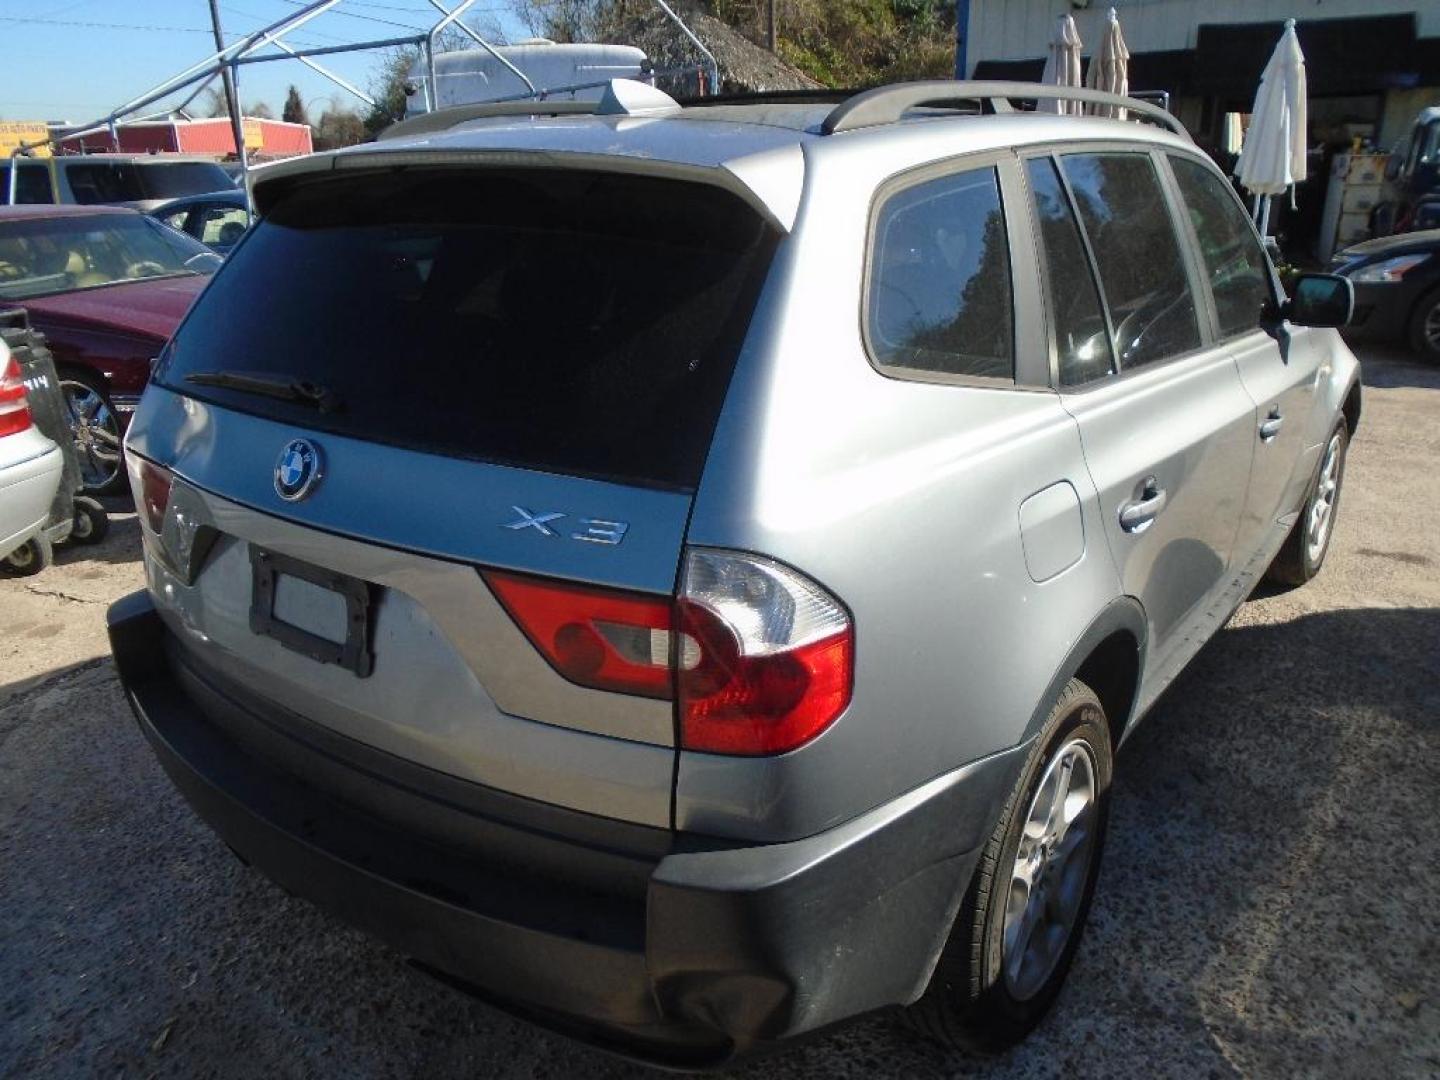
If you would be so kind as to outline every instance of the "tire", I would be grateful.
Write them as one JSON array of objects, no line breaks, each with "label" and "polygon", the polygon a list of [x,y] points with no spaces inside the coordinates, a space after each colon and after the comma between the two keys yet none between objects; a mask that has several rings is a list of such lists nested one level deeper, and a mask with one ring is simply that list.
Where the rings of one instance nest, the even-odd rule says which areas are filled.
[{"label": "tire", "polygon": [[108,533],[110,523],[107,511],[93,500],[81,496],[76,498],[74,506],[74,523],[68,540],[74,544],[93,545],[101,543]]},{"label": "tire", "polygon": [[1440,288],[1421,297],[1411,315],[1407,331],[1410,348],[1422,358],[1432,363],[1440,363]]},{"label": "tire", "polygon": [[[1266,579],[1273,584],[1289,587],[1299,587],[1314,578],[1322,567],[1334,534],[1334,523],[1338,513],[1349,439],[1345,422],[1341,419],[1334,428],[1322,454],[1316,473],[1307,489],[1301,512],[1285,542],[1266,573]],[[1319,543],[1315,542],[1316,514],[1321,514]],[[1327,505],[1323,512],[1316,507],[1322,502]]]},{"label": "tire", "polygon": [[121,433],[118,419],[105,388],[93,375],[72,369],[59,372],[61,387],[73,436],[73,445],[79,461],[83,492],[89,495],[108,495],[120,492],[127,482],[121,452]]},{"label": "tire", "polygon": [[53,563],[53,554],[49,545],[36,538],[30,540],[0,561],[0,571],[11,577],[26,577],[38,574]]},{"label": "tire", "polygon": [[[951,1048],[996,1051],[1018,1042],[1044,1017],[1060,991],[1083,932],[1097,878],[1108,815],[1112,762],[1108,723],[1100,700],[1086,684],[1072,678],[1059,697],[1035,741],[1015,787],[986,846],[927,990],[905,1014],[919,1032]],[[1054,837],[1053,795],[1062,776],[1070,796],[1063,803],[1073,815]],[[1050,948],[1028,936],[1033,948],[1015,949],[1026,926],[1049,931]],[[1031,923],[1032,906],[1019,900],[1034,897],[1043,923]],[[1056,859],[1048,857],[1053,842]]]}]

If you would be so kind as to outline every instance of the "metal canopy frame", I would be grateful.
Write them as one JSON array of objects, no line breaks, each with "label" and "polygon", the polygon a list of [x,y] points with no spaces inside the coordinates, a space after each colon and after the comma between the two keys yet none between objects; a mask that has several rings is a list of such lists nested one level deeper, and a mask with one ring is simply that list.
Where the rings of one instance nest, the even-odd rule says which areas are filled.
[{"label": "metal canopy frame", "polygon": [[[219,78],[225,81],[230,122],[237,136],[236,150],[243,184],[248,183],[249,166],[243,142],[243,127],[238,90],[239,72],[244,65],[296,59],[372,107],[376,104],[372,96],[314,60],[319,56],[407,46],[419,47],[428,76],[424,90],[425,112],[433,111],[438,104],[435,88],[435,48],[438,35],[448,27],[456,27],[525,83],[527,89],[502,101],[545,100],[549,95],[591,88],[602,84],[593,82],[553,87],[539,87],[461,17],[477,0],[461,0],[452,7],[442,0],[428,0],[438,14],[429,29],[410,35],[313,48],[294,48],[284,41],[285,37],[346,0],[295,0],[296,10],[222,48],[218,12],[211,6],[217,50],[96,120],[64,133],[17,145],[10,155],[10,169],[4,203],[15,204],[18,190],[18,158],[63,139],[108,132],[118,145],[117,124],[123,119],[139,122],[166,119],[183,110]],[[712,92],[719,87],[716,58],[664,0],[653,0],[702,53],[711,72]],[[146,113],[146,107],[193,87],[180,105]]]}]

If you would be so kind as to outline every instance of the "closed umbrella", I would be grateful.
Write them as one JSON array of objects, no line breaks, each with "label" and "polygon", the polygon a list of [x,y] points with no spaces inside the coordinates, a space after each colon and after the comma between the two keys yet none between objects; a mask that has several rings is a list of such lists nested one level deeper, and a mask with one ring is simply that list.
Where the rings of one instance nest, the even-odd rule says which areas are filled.
[{"label": "closed umbrella", "polygon": [[[1049,44],[1046,62],[1040,82],[1045,85],[1065,87],[1081,87],[1081,40],[1073,18],[1068,13],[1058,18],[1055,31]],[[1061,114],[1080,114],[1081,103],[1057,100],[1045,100],[1037,103],[1037,110],[1055,112]]]},{"label": "closed umbrella", "polygon": [[1269,197],[1283,192],[1307,177],[1306,147],[1307,125],[1306,80],[1304,59],[1295,30],[1295,19],[1286,20],[1283,36],[1264,70],[1235,172],[1242,185],[1255,196],[1262,236],[1268,227]]},{"label": "closed umbrella", "polygon": [[[1087,87],[1122,96],[1128,95],[1128,63],[1130,52],[1125,42],[1116,11],[1112,6],[1109,10],[1106,26],[1097,52],[1091,59],[1086,74],[1085,83]],[[1106,105],[1093,105],[1090,111],[1095,115],[1110,116],[1125,120],[1126,110]]]},{"label": "closed umbrella", "polygon": [[1240,114],[1233,112],[1227,112],[1224,116],[1222,132],[1222,148],[1225,153],[1231,155],[1238,155],[1242,146],[1242,127]]}]

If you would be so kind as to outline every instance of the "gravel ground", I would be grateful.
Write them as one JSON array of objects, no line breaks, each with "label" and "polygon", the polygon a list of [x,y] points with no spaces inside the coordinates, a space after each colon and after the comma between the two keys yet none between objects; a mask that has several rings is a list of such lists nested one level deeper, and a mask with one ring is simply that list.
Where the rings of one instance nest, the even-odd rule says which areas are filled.
[{"label": "gravel ground", "polygon": [[[994,1060],[946,1054],[909,1036],[890,1015],[871,1018],[740,1070],[743,1077],[786,1076],[1440,1076],[1440,556],[1440,373],[1387,354],[1366,357],[1366,412],[1351,457],[1335,545],[1323,575],[1303,590],[1251,600],[1204,651],[1120,756],[1110,842],[1090,929],[1059,1007],[1024,1046]],[[60,566],[28,581],[0,581],[0,1076],[602,1077],[646,1072],[531,1028],[424,979],[391,952],[289,897],[235,861],[172,791],[132,723],[108,661],[101,619],[107,602],[141,585],[136,520],[120,513],[104,546],[63,553]]]}]

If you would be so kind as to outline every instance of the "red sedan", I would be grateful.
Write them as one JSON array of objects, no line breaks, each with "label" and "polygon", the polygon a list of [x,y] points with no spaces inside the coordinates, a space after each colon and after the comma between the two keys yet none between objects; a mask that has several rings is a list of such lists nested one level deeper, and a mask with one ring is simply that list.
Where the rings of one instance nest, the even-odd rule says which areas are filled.
[{"label": "red sedan", "polygon": [[25,307],[33,325],[47,336],[70,407],[87,492],[105,493],[124,486],[119,441],[151,371],[149,367],[221,260],[203,245],[138,212],[113,206],[24,205],[0,207],[0,308]]}]

